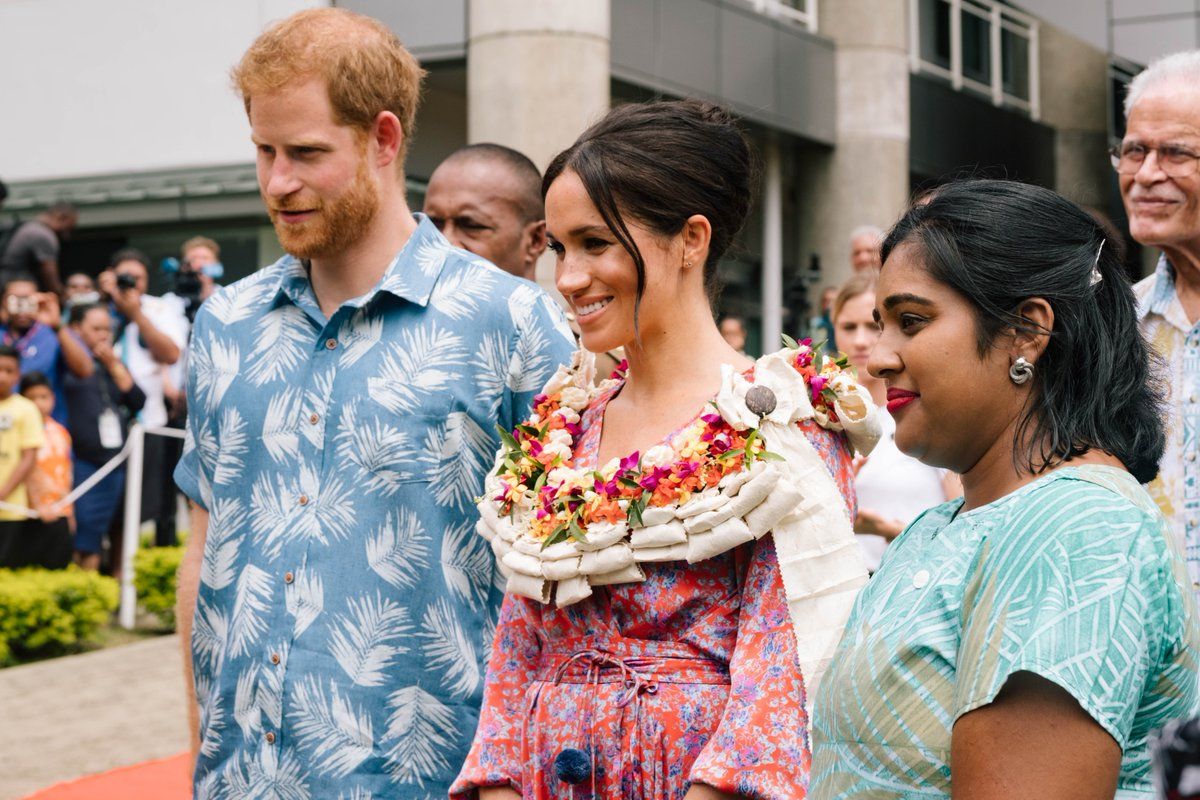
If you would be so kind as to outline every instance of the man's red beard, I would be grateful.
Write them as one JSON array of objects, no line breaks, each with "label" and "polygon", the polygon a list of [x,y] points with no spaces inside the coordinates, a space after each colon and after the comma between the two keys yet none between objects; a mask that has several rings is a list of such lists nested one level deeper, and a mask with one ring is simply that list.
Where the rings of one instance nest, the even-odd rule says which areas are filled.
[{"label": "man's red beard", "polygon": [[[367,170],[367,162],[364,154],[353,182],[342,195],[332,200],[315,204],[306,203],[299,197],[274,204],[264,198],[279,241],[285,251],[300,258],[309,259],[328,257],[346,250],[363,236],[366,230],[377,214],[379,206],[379,193]],[[279,211],[310,210],[314,212],[311,218],[299,223],[289,224],[279,220]]]}]

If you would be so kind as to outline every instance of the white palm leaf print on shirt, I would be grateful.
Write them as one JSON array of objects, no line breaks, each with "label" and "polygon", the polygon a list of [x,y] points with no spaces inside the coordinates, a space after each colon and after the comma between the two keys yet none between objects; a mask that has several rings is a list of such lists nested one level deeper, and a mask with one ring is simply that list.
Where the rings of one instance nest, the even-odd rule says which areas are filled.
[{"label": "white palm leaf print on shirt", "polygon": [[262,431],[262,442],[271,458],[277,463],[286,464],[294,463],[299,457],[299,439],[298,428],[300,424],[302,409],[302,394],[298,389],[288,388],[275,393],[268,401]]},{"label": "white palm leaf print on shirt", "polygon": [[486,540],[474,532],[474,520],[469,518],[445,531],[442,542],[441,559],[444,581],[453,593],[465,601],[473,608],[480,608],[485,604],[494,579],[495,558]]},{"label": "white palm leaf print on shirt", "polygon": [[204,556],[201,568],[201,581],[216,591],[231,585],[236,576],[236,566],[241,538],[240,530],[246,515],[240,500],[235,497],[222,497],[216,499],[210,507],[210,523],[207,530]]},{"label": "white palm leaf print on shirt", "polygon": [[316,572],[302,569],[295,572],[293,582],[285,587],[285,601],[288,612],[295,618],[293,635],[298,638],[316,619],[324,609],[324,595],[323,584],[320,577]]},{"label": "white palm leaf print on shirt", "polygon": [[238,409],[231,407],[223,410],[215,437],[207,427],[202,429],[199,445],[206,459],[216,464],[212,481],[213,485],[219,486],[232,484],[240,478],[245,468],[244,457],[248,452],[247,425]]},{"label": "white palm leaf print on shirt", "polygon": [[197,611],[194,620],[191,643],[195,661],[207,661],[209,671],[216,674],[223,662],[226,642],[228,637],[229,625],[228,618],[216,607],[208,604],[202,596],[197,600]]},{"label": "white palm leaf print on shirt", "polygon": [[401,508],[398,513],[388,512],[383,524],[377,532],[367,540],[366,547],[367,560],[372,570],[391,585],[397,588],[410,588],[414,585],[419,570],[423,568],[429,553],[430,537],[424,530],[416,514],[408,508]]},{"label": "white palm leaf print on shirt", "polygon": [[294,706],[288,713],[288,717],[294,726],[300,748],[311,752],[313,758],[317,760],[316,768],[340,777],[348,775],[360,764],[372,755],[374,737],[370,717],[354,708],[348,700],[339,694],[336,683],[330,681],[331,700],[327,698],[316,677],[310,674],[296,689]]},{"label": "white palm leaf print on shirt", "polygon": [[507,351],[505,337],[499,332],[485,336],[480,342],[472,357],[477,366],[476,375],[476,385],[485,406],[492,410],[494,414],[507,383],[510,357]]},{"label": "white palm leaf print on shirt", "polygon": [[313,325],[302,310],[293,304],[284,304],[266,313],[259,322],[256,330],[257,343],[249,359],[250,365],[245,375],[253,385],[260,386],[282,379],[296,367],[314,345]]},{"label": "white palm leaf print on shirt", "polygon": [[423,629],[418,635],[425,640],[422,649],[428,666],[440,675],[443,687],[448,690],[451,696],[466,698],[478,687],[481,677],[476,646],[466,635],[449,603],[443,598],[427,607],[423,622]]},{"label": "white palm leaf print on shirt", "polygon": [[267,610],[271,586],[270,576],[264,571],[252,565],[246,565],[237,581],[237,590],[229,627],[229,650],[231,655],[236,657],[248,652],[266,629],[266,623],[263,616]]},{"label": "white palm leaf print on shirt", "polygon": [[264,282],[251,278],[239,282],[234,286],[224,288],[217,292],[206,302],[205,307],[222,325],[228,326],[249,318],[264,300],[266,294],[273,293],[275,288],[269,281]]},{"label": "white palm leaf print on shirt", "polygon": [[282,727],[283,715],[283,684],[287,671],[290,644],[284,641],[277,641],[267,645],[266,650],[279,656],[280,660],[278,665],[272,665],[270,669],[265,669],[261,672],[256,691],[256,701],[263,714],[277,728]]},{"label": "white palm leaf print on shirt", "polygon": [[495,287],[495,277],[484,269],[461,268],[456,270],[444,272],[434,288],[430,301],[434,308],[454,320],[462,320],[479,313],[480,303],[490,297]]},{"label": "white palm leaf print on shirt", "polygon": [[532,317],[538,300],[539,290],[531,285],[521,284],[510,294],[507,303],[513,328],[521,331]]},{"label": "white palm leaf print on shirt", "polygon": [[301,762],[292,750],[275,747],[260,747],[255,754],[243,752],[242,763],[231,763],[225,775],[225,798],[243,800],[311,800],[311,794],[304,779],[305,771]]},{"label": "white palm leaf print on shirt", "polygon": [[341,325],[338,335],[339,342],[342,346],[338,364],[339,368],[351,367],[378,344],[382,337],[384,324],[382,315],[373,314],[363,309],[359,309]]},{"label": "white palm leaf print on shirt", "polygon": [[521,332],[517,345],[517,349],[510,363],[507,378],[509,390],[519,393],[540,391],[544,383],[544,377],[552,371],[549,343],[544,329],[538,327],[518,328]]},{"label": "white palm leaf print on shirt", "polygon": [[441,270],[448,252],[448,244],[445,240],[438,238],[427,238],[419,243],[414,254],[414,258],[420,271],[427,276],[434,276]]},{"label": "white palm leaf print on shirt", "polygon": [[350,613],[336,616],[336,625],[330,634],[330,648],[335,658],[352,681],[357,685],[371,687],[383,685],[385,671],[395,656],[407,652],[408,648],[402,643],[412,632],[407,608],[385,598],[377,591],[373,596],[348,599],[347,606]]},{"label": "white palm leaf print on shirt", "polygon": [[257,695],[258,689],[259,669],[258,665],[252,665],[240,674],[236,685],[233,716],[244,736],[248,738],[254,735],[261,730],[262,709],[259,705]]},{"label": "white palm leaf print on shirt", "polygon": [[417,408],[421,396],[434,392],[444,391],[459,377],[457,368],[466,364],[467,353],[462,336],[435,325],[403,331],[400,343],[390,343],[388,352],[381,361],[377,375],[367,380],[370,397],[391,413],[409,413]]},{"label": "white palm leaf print on shirt", "polygon": [[241,365],[240,351],[236,343],[224,341],[214,336],[206,343],[194,342],[189,355],[197,396],[208,411],[214,411],[218,406],[240,371]]},{"label": "white palm leaf print on shirt", "polygon": [[212,696],[212,680],[205,676],[198,676],[195,681],[196,699],[200,714],[199,721],[201,736],[200,754],[206,757],[213,757],[219,751],[222,729],[225,723],[224,710],[218,698]]},{"label": "white palm leaf print on shirt", "polygon": [[362,423],[358,418],[358,403],[345,407],[339,420],[336,440],[338,457],[358,466],[363,472],[361,485],[369,491],[389,497],[396,493],[404,481],[411,480],[415,473],[413,469],[429,458],[424,451],[411,447],[408,433],[378,418]]},{"label": "white palm leaf print on shirt", "polygon": [[439,505],[465,507],[471,505],[481,490],[483,477],[491,466],[495,450],[495,440],[465,412],[453,412],[448,415],[440,436],[437,428],[431,429],[426,439],[426,449],[440,456],[440,464],[433,484],[434,498]]},{"label": "white palm leaf print on shirt", "polygon": [[457,734],[453,712],[435,697],[416,685],[392,693],[387,700],[387,706],[392,709],[383,742],[390,745],[386,754],[388,771],[395,783],[423,785],[424,778],[431,777],[450,768],[444,753],[450,750]]}]

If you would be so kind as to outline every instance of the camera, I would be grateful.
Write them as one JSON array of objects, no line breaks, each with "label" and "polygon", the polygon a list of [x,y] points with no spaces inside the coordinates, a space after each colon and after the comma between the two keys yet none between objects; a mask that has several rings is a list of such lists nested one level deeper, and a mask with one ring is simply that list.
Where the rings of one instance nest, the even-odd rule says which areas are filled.
[{"label": "camera", "polygon": [[210,263],[197,268],[192,263],[169,257],[162,261],[160,267],[164,275],[168,278],[172,291],[182,300],[184,312],[189,322],[194,321],[194,317],[201,303],[200,296],[202,290],[201,273],[215,280],[223,276],[224,268],[219,262]]},{"label": "camera", "polygon": [[116,284],[118,288],[122,290],[135,289],[137,286],[137,279],[132,275],[122,273],[118,273],[116,277]]}]

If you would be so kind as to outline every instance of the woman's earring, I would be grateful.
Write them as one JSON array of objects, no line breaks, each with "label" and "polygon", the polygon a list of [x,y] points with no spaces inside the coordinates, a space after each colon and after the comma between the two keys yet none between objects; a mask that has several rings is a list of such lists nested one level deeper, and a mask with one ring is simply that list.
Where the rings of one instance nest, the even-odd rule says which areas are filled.
[{"label": "woman's earring", "polygon": [[1033,365],[1022,356],[1017,358],[1010,367],[1009,374],[1011,381],[1017,385],[1022,385],[1028,382],[1033,376]]}]

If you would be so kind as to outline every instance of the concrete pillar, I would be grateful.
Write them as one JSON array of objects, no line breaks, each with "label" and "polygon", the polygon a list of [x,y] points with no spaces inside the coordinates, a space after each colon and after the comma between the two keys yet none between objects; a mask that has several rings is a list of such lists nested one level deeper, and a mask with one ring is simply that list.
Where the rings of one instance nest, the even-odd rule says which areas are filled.
[{"label": "concrete pillar", "polygon": [[1108,130],[1108,58],[1105,52],[1043,21],[1039,34],[1039,68],[1041,72],[1041,122],[1055,128],[1055,184],[1052,188],[1079,204],[1107,212],[1113,174],[1106,154]]},{"label": "concrete pillar", "polygon": [[822,5],[821,33],[836,40],[837,127],[834,149],[817,157],[811,197],[817,198],[815,241],[821,260],[823,285],[835,285],[850,275],[849,234],[858,225],[871,224],[887,229],[904,209],[909,195],[909,115],[908,0],[840,0]]},{"label": "concrete pillar", "polygon": [[[610,0],[469,0],[467,63],[468,142],[495,142],[522,151],[543,171],[554,155],[572,144],[583,130],[607,111],[610,104]],[[542,258],[537,270],[538,282],[552,289],[553,261]]]},{"label": "concrete pillar", "polygon": [[777,139],[771,134],[763,149],[763,195],[762,202],[763,224],[762,255],[762,352],[767,353],[777,350],[781,344],[783,302],[782,291],[783,231],[782,208],[782,171],[780,147]]}]

